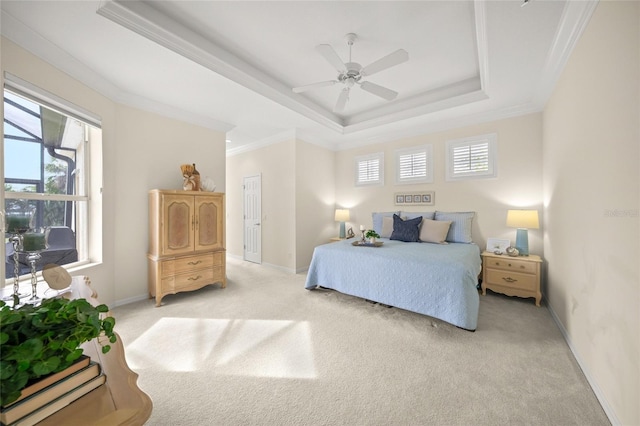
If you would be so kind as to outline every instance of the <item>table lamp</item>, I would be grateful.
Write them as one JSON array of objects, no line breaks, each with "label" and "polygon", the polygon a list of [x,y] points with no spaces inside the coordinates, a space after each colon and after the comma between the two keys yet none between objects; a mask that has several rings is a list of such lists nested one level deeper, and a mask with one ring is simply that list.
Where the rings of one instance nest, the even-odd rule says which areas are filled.
[{"label": "table lamp", "polygon": [[339,238],[343,239],[346,238],[345,223],[345,222],[349,220],[350,218],[349,210],[347,209],[336,209],[335,212],[335,221],[340,222],[340,231]]},{"label": "table lamp", "polygon": [[538,229],[539,227],[538,210],[508,210],[506,226],[517,228],[516,241],[515,246],[521,256],[529,256],[528,241],[528,229]]}]

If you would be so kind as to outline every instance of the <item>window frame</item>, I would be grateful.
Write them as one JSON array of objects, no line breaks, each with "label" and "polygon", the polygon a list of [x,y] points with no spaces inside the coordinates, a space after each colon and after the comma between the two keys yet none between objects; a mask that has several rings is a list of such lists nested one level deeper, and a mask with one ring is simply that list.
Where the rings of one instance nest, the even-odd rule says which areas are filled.
[{"label": "window frame", "polygon": [[[429,144],[395,150],[396,170],[396,184],[406,184],[429,183],[433,183],[433,146]],[[425,171],[423,175],[413,175],[409,177],[402,177],[402,168],[403,157],[416,155],[419,154],[424,154],[425,160]],[[412,166],[415,166],[413,157],[410,161]]]},{"label": "window frame", "polygon": [[[3,90],[3,103],[6,92],[26,99],[36,104],[82,123],[83,133],[80,143],[82,144],[82,163],[79,172],[83,177],[75,182],[80,185],[75,194],[51,194],[44,192],[21,192],[3,191],[0,198],[2,212],[4,213],[6,200],[53,201],[68,201],[74,203],[75,219],[76,248],[78,252],[78,261],[61,265],[67,269],[91,263],[90,242],[90,236],[92,232],[92,219],[89,213],[91,209],[91,182],[92,174],[91,165],[93,161],[91,149],[92,139],[99,130],[98,138],[101,138],[101,121],[99,117],[61,98],[27,82],[5,72],[5,78]],[[4,154],[5,147],[3,127],[3,140],[1,148]],[[5,278],[6,282],[13,281],[13,277]],[[6,239],[6,231],[3,226],[3,235]],[[3,172],[3,184],[7,178]],[[2,271],[7,264],[3,262]],[[6,256],[3,249],[1,255]]]},{"label": "window frame", "polygon": [[[364,155],[354,157],[354,171],[355,185],[356,187],[363,186],[379,186],[384,185],[384,151],[375,153]],[[377,179],[373,180],[361,180],[361,175],[360,171],[361,167],[361,163],[366,162],[372,161],[377,159],[378,165],[378,174]]]},{"label": "window frame", "polygon": [[[446,141],[446,181],[453,181],[479,179],[496,178],[498,173],[497,168],[497,133],[493,133]],[[487,144],[487,168],[483,170],[460,172],[455,172],[454,157],[455,150],[464,147],[468,148],[485,143]]]}]

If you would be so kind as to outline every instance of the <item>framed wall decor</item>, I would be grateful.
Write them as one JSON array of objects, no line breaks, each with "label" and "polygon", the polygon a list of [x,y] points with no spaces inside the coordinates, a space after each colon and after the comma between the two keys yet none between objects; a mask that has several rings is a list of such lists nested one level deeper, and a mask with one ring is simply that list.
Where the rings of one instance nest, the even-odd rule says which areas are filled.
[{"label": "framed wall decor", "polygon": [[434,205],[435,203],[434,197],[435,195],[434,191],[419,191],[421,192],[401,193],[395,193],[394,196],[396,205]]},{"label": "framed wall decor", "polygon": [[510,246],[510,240],[507,239],[489,238],[487,240],[487,246],[486,250],[493,253],[496,252],[505,253],[507,248]]}]

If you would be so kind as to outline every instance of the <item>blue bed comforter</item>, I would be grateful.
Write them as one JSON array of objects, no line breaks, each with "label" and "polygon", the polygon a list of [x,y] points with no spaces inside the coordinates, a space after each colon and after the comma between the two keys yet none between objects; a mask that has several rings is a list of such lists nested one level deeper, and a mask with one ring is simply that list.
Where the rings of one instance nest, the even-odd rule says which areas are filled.
[{"label": "blue bed comforter", "polygon": [[356,247],[352,245],[353,240],[347,240],[315,247],[305,284],[305,289],[313,289],[319,286],[332,289],[347,294],[434,317],[468,330],[476,330],[479,307],[479,297],[476,285],[481,268],[480,250],[477,245],[453,243],[445,245],[422,243],[408,243],[385,239],[380,239],[384,245],[380,247]]}]

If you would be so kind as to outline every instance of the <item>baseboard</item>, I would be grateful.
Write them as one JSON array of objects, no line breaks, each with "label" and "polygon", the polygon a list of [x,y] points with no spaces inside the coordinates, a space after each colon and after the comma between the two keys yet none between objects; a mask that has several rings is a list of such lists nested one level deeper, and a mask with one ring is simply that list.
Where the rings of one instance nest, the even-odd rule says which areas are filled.
[{"label": "baseboard", "polygon": [[146,293],[143,295],[141,295],[119,300],[114,302],[113,307],[116,307],[121,306],[140,301],[149,299],[150,298],[148,294]]},{"label": "baseboard", "polygon": [[285,272],[292,274],[294,274],[296,273],[294,269],[288,268],[282,266],[263,262],[262,265]]},{"label": "baseboard", "polygon": [[243,261],[244,260],[243,256],[235,255],[228,252],[226,254],[226,258],[231,258],[237,260]]},{"label": "baseboard", "polygon": [[[283,266],[269,263],[265,262],[258,264],[285,272],[295,274],[308,271],[308,267],[297,269],[288,268]],[[245,261],[243,256],[234,255],[227,253],[227,258],[231,258],[235,260],[241,261]]]},{"label": "baseboard", "polygon": [[572,353],[603,409],[605,413],[612,425],[616,426],[621,424],[597,383],[582,360],[579,354],[572,343],[568,333],[564,326],[547,300],[546,305],[554,321],[558,327]]}]

